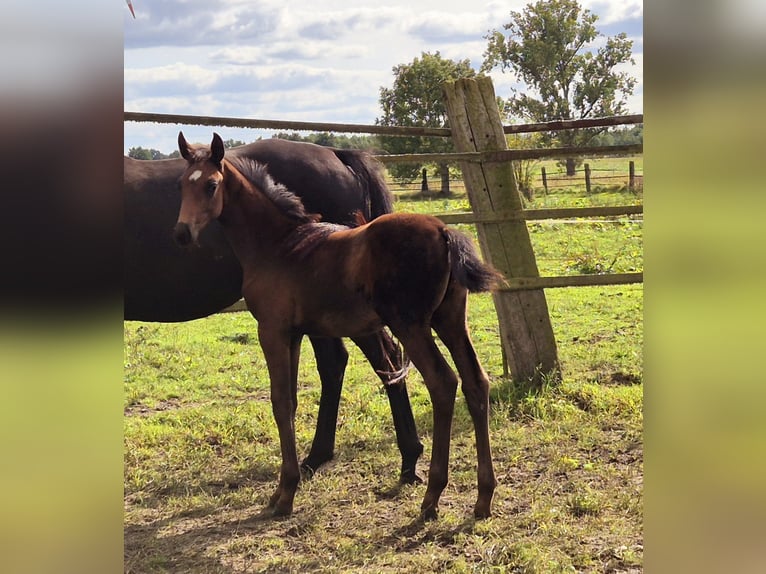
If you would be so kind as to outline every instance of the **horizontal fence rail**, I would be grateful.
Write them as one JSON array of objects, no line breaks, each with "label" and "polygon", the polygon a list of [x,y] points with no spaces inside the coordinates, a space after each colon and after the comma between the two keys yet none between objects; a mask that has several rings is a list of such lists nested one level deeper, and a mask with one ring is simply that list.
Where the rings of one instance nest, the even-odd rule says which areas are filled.
[{"label": "horizontal fence rail", "polygon": [[208,116],[197,116],[174,114],[167,114],[136,112],[124,112],[124,121],[193,125],[263,129],[282,129],[298,131],[305,131],[376,134],[383,135],[451,137],[451,130],[444,128],[368,125],[356,124],[326,123],[296,121],[252,119]]},{"label": "horizontal fence rail", "polygon": [[555,131],[582,128],[601,127],[607,127],[620,125],[639,124],[643,123],[643,114],[633,114],[635,115],[615,116],[611,116],[599,118],[572,120],[565,120],[537,123],[519,124],[503,126],[504,134],[527,133],[546,131]]},{"label": "horizontal fence rail", "polygon": [[519,291],[546,288],[556,288],[582,286],[598,286],[643,283],[643,272],[634,273],[578,275],[539,277],[519,277],[506,279],[506,285],[500,288],[501,291]]},{"label": "horizontal fence rail", "polygon": [[[282,129],[298,131],[322,131],[342,133],[359,133],[400,136],[452,137],[451,129],[410,126],[393,126],[308,122],[299,121],[254,119],[208,116],[198,116],[178,114],[167,114],[125,111],[123,121],[192,125],[262,129]],[[594,127],[608,127],[612,126],[643,123],[643,114],[575,120],[564,120],[539,123],[519,124],[502,126],[505,134],[528,133]]]},{"label": "horizontal fence rail", "polygon": [[578,156],[599,155],[622,155],[643,153],[643,144],[625,144],[623,145],[583,147],[571,147],[536,149],[518,149],[484,152],[442,153],[375,155],[375,158],[385,164],[394,163],[419,163],[442,162],[446,163],[457,162],[498,162]]},{"label": "horizontal fence rail", "polygon": [[480,215],[470,212],[435,214],[436,217],[449,224],[480,223],[525,220],[566,219],[596,217],[607,217],[643,214],[643,205],[631,205],[629,206],[614,206],[571,208],[525,209],[521,216],[514,213],[497,212]]}]

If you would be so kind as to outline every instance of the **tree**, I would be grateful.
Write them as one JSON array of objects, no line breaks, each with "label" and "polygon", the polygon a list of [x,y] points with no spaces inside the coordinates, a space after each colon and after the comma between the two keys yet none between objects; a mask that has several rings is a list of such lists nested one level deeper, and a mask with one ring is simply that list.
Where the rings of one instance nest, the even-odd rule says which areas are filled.
[{"label": "tree", "polygon": [[154,149],[149,149],[138,146],[129,149],[128,156],[134,159],[147,160],[152,160],[163,159],[166,157],[163,153],[158,150]]},{"label": "tree", "polygon": [[376,136],[362,135],[356,135],[348,136],[344,134],[337,134],[322,132],[316,132],[303,137],[298,132],[279,132],[272,135],[272,138],[283,139],[293,141],[313,143],[319,145],[343,149],[355,149],[371,151],[378,147],[378,141]]},{"label": "tree", "polygon": [[[476,72],[471,68],[469,60],[455,61],[443,58],[438,51],[434,54],[423,53],[408,64],[403,64],[393,67],[394,80],[392,88],[380,87],[380,103],[383,115],[375,121],[379,125],[389,125],[431,127],[447,127],[447,114],[442,91],[442,84],[446,81],[475,76]],[[442,153],[452,151],[452,142],[448,138],[380,136],[381,144],[384,150],[389,153]],[[388,169],[396,179],[406,182],[413,181],[421,172],[421,165],[411,164],[393,164]],[[449,192],[449,172],[447,163],[438,164],[442,183],[441,191],[445,194]]]},{"label": "tree", "polygon": [[[528,4],[522,12],[510,11],[511,21],[502,27],[508,32],[494,30],[485,37],[488,41],[481,70],[485,72],[498,67],[503,71],[510,71],[530,89],[528,93],[513,89],[507,105],[511,114],[524,120],[538,122],[618,115],[626,113],[626,99],[633,91],[636,81],[628,73],[615,71],[618,66],[625,63],[632,63],[632,43],[624,32],[601,41],[602,35],[595,26],[598,16],[581,7],[576,0],[539,0],[533,4]],[[545,144],[549,145],[555,140],[562,146],[584,147],[596,135],[603,132],[604,128],[568,130],[548,135]],[[575,161],[572,157],[567,162],[567,175],[574,175]]]},{"label": "tree", "polygon": [[[519,191],[527,201],[534,201],[533,172],[540,163],[540,160],[531,159],[513,160],[512,167]],[[533,149],[541,147],[542,134],[538,132],[534,133],[516,134],[506,136],[509,149]]]}]

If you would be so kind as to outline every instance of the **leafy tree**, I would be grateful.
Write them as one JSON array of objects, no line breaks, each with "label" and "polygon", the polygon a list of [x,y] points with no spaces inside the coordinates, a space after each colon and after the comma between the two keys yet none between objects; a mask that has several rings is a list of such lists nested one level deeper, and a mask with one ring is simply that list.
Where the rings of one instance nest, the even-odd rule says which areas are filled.
[{"label": "leafy tree", "polygon": [[613,128],[606,131],[593,138],[590,143],[595,146],[618,145],[643,144],[643,125],[639,124],[634,126]]},{"label": "leafy tree", "polygon": [[379,146],[379,142],[375,136],[370,136],[366,135],[362,136],[356,135],[349,136],[344,134],[335,134],[323,132],[318,132],[303,136],[296,132],[279,132],[272,135],[272,138],[283,139],[293,141],[313,143],[319,145],[344,149],[373,150]]},{"label": "leafy tree", "polygon": [[135,159],[146,160],[151,160],[162,159],[166,157],[163,153],[158,150],[154,149],[149,149],[138,146],[129,149],[128,156]]},{"label": "leafy tree", "polygon": [[[447,114],[442,91],[442,84],[446,81],[475,76],[476,72],[471,68],[469,60],[455,61],[443,58],[438,51],[434,54],[425,52],[408,64],[403,64],[393,67],[394,81],[392,88],[381,87],[379,99],[383,114],[375,123],[379,125],[417,126],[424,127],[447,127]],[[441,153],[453,151],[452,142],[447,138],[380,136],[381,144],[384,150],[390,153]],[[421,166],[414,164],[393,164],[388,168],[393,177],[402,182],[412,182],[421,172]],[[438,164],[442,182],[442,193],[449,193],[449,167],[445,164]]]},{"label": "leafy tree", "polygon": [[[540,160],[530,159],[516,160],[512,162],[512,166],[519,191],[526,200],[530,201],[534,201],[533,173],[536,167],[541,163]],[[506,137],[509,149],[533,149],[542,147],[541,143],[542,133],[536,132],[534,133],[527,133],[508,135]]]},{"label": "leafy tree", "polygon": [[297,142],[307,141],[305,137],[300,135],[298,132],[279,132],[272,135],[272,139],[282,139],[290,141],[299,141]]},{"label": "leafy tree", "polygon": [[[628,73],[615,71],[620,64],[632,62],[632,41],[623,33],[601,40],[603,36],[595,27],[598,16],[581,7],[577,0],[540,0],[527,5],[522,12],[510,11],[511,21],[503,26],[505,32],[494,30],[485,37],[488,41],[481,70],[485,72],[497,68],[514,73],[517,79],[527,85],[529,92],[523,92],[513,89],[507,106],[511,114],[524,120],[536,122],[579,119],[625,114],[626,110],[626,99],[633,91],[636,81]],[[586,146],[595,135],[604,132],[604,127],[590,129],[568,130],[548,135],[544,144],[549,145],[555,140],[562,146]],[[575,160],[571,157],[567,162],[567,174],[574,175]]]}]

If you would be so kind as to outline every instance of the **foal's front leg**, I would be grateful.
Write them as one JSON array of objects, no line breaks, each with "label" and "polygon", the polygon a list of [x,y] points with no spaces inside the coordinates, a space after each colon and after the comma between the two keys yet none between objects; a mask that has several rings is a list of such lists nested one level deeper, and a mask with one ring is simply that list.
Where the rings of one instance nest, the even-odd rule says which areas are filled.
[{"label": "foal's front leg", "polygon": [[300,473],[297,454],[294,422],[297,405],[297,377],[301,337],[270,329],[259,323],[259,339],[267,363],[270,379],[272,409],[279,433],[282,459],[279,484],[268,505],[276,516],[283,516],[292,514],[294,497],[300,480]]}]

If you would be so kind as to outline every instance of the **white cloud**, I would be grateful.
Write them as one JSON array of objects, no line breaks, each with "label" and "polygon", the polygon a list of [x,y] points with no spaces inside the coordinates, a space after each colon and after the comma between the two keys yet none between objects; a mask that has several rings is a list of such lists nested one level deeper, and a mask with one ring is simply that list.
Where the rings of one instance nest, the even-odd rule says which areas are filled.
[{"label": "white cloud", "polygon": [[622,21],[640,18],[643,16],[643,0],[580,0],[581,5],[599,16],[597,25],[607,25],[617,23]]},{"label": "white cloud", "polygon": [[[481,65],[488,30],[499,28],[510,19],[510,10],[522,10],[529,0],[493,0],[473,6],[454,0],[385,1],[359,0],[351,6],[339,0],[315,0],[311,5],[293,0],[163,0],[136,6],[138,20],[125,20],[125,110],[371,124],[380,112],[378,102],[380,86],[391,86],[393,66],[411,61],[422,53],[440,51],[443,57],[459,60],[468,58],[476,69]],[[611,24],[610,35],[625,23],[625,30],[634,37],[634,51],[642,52],[641,22],[642,4],[636,1],[586,0],[582,2],[601,17],[596,25]],[[170,151],[151,142],[167,129],[172,143],[178,130],[171,126],[126,124],[125,148],[137,145]],[[497,95],[507,97],[515,79],[509,74],[492,73]],[[227,136],[249,141],[257,137],[252,131],[250,136]],[[637,57],[636,76],[642,79],[641,61]],[[209,138],[210,129],[199,132]]]}]

